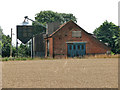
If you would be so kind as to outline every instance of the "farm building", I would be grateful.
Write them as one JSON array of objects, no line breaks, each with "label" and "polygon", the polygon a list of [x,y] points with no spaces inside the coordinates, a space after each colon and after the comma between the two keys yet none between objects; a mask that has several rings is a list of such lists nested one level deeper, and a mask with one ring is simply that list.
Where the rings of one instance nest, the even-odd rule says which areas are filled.
[{"label": "farm building", "polygon": [[[75,23],[72,21],[68,21],[70,22],[67,22],[55,29],[46,36],[48,37],[45,37],[45,57],[61,58],[66,57],[75,57],[91,54],[103,54],[108,52],[109,50],[110,52],[110,48],[108,47],[100,41],[96,39],[93,35],[87,32]],[[49,29],[48,30],[49,32]]]}]

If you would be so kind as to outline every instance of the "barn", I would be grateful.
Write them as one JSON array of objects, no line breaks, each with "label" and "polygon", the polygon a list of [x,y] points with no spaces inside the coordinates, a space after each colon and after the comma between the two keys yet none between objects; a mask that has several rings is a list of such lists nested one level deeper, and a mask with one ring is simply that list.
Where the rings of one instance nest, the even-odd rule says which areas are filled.
[{"label": "barn", "polygon": [[105,45],[105,44],[98,40],[91,34],[87,32],[79,26],[74,22],[73,21],[69,21],[67,22],[62,25],[60,25],[58,29],[54,30],[51,34],[47,35],[47,37],[45,37],[45,57],[59,58],[70,57],[76,57],[92,54],[103,54],[108,52],[109,50],[110,52],[110,48]]}]

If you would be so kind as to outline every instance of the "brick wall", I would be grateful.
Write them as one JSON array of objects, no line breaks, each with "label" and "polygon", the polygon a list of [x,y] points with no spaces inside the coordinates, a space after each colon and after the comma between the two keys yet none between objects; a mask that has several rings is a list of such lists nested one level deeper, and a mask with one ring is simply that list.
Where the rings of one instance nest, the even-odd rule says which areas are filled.
[{"label": "brick wall", "polygon": [[[49,38],[50,44],[50,56],[53,56],[58,58],[59,56],[59,58],[63,57],[67,57],[67,44],[66,42],[74,41],[75,42],[86,42],[86,54],[94,54],[105,53],[110,50],[108,47],[107,47],[102,43],[96,39],[94,38],[89,34],[74,23],[72,22],[70,22],[65,25],[59,30],[58,29],[58,33],[57,31],[53,36]],[[81,38],[79,37],[72,37],[72,31],[81,31],[82,36]]]},{"label": "brick wall", "polygon": [[45,55],[45,43],[43,35],[45,34],[39,34],[35,36],[33,42],[33,49],[34,57],[44,57]]}]

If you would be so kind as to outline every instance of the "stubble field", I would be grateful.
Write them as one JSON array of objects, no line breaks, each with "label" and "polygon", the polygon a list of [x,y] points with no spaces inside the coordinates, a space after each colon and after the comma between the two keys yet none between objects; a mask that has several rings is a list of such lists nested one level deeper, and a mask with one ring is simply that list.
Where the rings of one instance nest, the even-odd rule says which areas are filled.
[{"label": "stubble field", "polygon": [[118,86],[118,58],[110,58],[108,59],[61,59],[51,60],[47,60],[21,61],[12,61],[2,62],[2,88],[117,88]]}]

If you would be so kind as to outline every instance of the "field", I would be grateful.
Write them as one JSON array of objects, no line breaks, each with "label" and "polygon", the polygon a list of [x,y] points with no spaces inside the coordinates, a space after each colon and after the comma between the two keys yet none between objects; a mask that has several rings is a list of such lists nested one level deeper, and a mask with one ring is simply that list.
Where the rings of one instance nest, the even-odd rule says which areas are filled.
[{"label": "field", "polygon": [[117,88],[118,86],[118,58],[108,58],[102,59],[98,58],[100,59],[65,59],[47,60],[42,60],[16,61],[8,61],[2,62],[2,87],[5,88]]},{"label": "field", "polygon": [[2,89],[2,61],[0,61],[0,90]]}]

